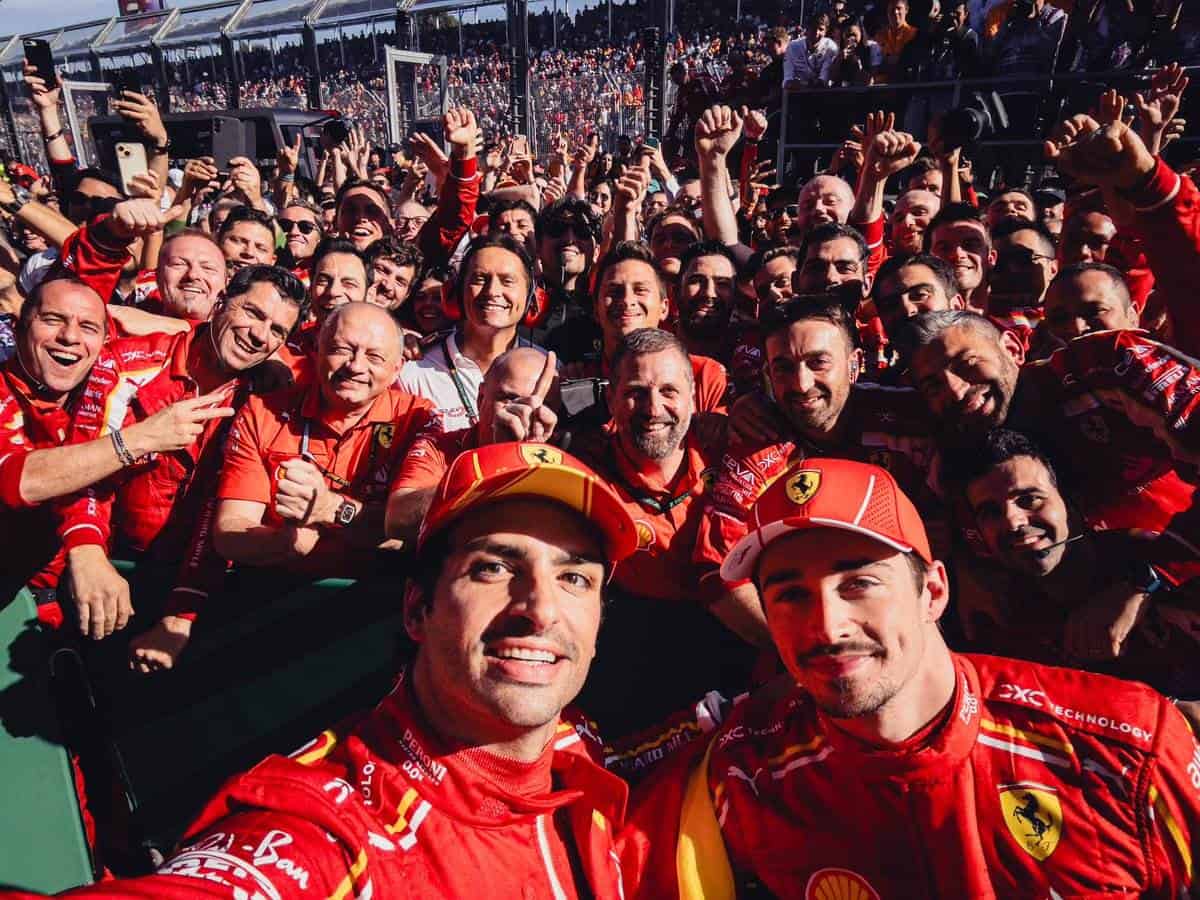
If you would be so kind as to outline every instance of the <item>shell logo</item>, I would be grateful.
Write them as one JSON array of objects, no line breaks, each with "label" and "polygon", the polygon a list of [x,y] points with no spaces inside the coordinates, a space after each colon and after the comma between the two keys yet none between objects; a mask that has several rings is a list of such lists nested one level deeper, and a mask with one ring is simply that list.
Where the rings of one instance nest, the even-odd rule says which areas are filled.
[{"label": "shell logo", "polygon": [[655,543],[655,533],[651,524],[641,519],[635,520],[636,531],[638,538],[638,550],[647,550]]},{"label": "shell logo", "polygon": [[804,894],[805,900],[880,900],[879,895],[862,876],[848,870],[837,868],[824,868],[816,872],[810,877]]}]

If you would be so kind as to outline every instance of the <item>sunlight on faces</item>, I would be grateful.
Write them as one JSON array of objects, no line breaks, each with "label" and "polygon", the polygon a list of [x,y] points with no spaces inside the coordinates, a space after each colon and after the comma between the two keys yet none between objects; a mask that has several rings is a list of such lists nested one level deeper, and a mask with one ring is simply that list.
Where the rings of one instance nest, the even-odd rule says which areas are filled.
[{"label": "sunlight on faces", "polygon": [[444,558],[433,596],[425,609],[419,593],[411,590],[405,601],[406,628],[420,645],[413,671],[445,715],[460,721],[479,740],[496,740],[553,722],[580,691],[595,653],[605,573],[604,557],[595,526],[570,509],[542,498],[503,500],[476,510],[452,527],[449,554]]},{"label": "sunlight on faces", "polygon": [[380,257],[371,262],[372,284],[375,289],[368,301],[390,310],[395,310],[402,306],[408,298],[416,275],[415,267],[411,265],[401,265],[392,260]]},{"label": "sunlight on faces", "polygon": [[[492,363],[481,384],[478,398],[479,418],[478,432],[484,442],[491,440],[497,415],[508,403],[530,397],[545,366],[547,355],[537,349],[529,347],[520,347],[507,351]],[[544,401],[545,406],[556,411],[561,407],[558,376],[556,376]]]},{"label": "sunlight on faces", "polygon": [[1104,271],[1086,271],[1058,280],[1047,292],[1045,306],[1045,324],[1050,333],[1066,342],[1092,332],[1108,330],[1134,329],[1138,327],[1138,314],[1129,299]]},{"label": "sunlight on faces", "polygon": [[312,274],[309,292],[309,298],[314,315],[322,320],[329,312],[348,303],[365,301],[367,282],[366,270],[361,258],[347,253],[329,252],[319,260]]},{"label": "sunlight on faces", "polygon": [[585,225],[578,221],[548,223],[544,228],[542,238],[537,241],[538,257],[544,277],[549,285],[560,285],[585,273],[595,260],[597,247],[594,237]]},{"label": "sunlight on faces", "polygon": [[732,262],[723,255],[699,256],[690,262],[687,269],[682,273],[677,298],[682,329],[685,333],[695,336],[717,337],[727,328],[736,294],[736,271]]},{"label": "sunlight on faces", "polygon": [[857,378],[862,354],[851,346],[843,330],[830,322],[812,319],[792,323],[788,328],[775,331],[765,341],[766,369],[775,402],[793,427],[806,437],[820,439],[834,429],[850,395],[851,386]]},{"label": "sunlight on faces", "polygon": [[228,272],[222,251],[208,239],[192,235],[183,235],[167,241],[162,249],[157,268],[157,283],[162,299],[164,311],[167,315],[195,321],[204,321],[208,319],[216,302],[227,283]]},{"label": "sunlight on faces", "polygon": [[336,231],[352,241],[357,250],[363,251],[374,242],[392,231],[392,224],[390,216],[376,190],[365,187],[357,187],[345,192],[336,210]]},{"label": "sunlight on faces", "polygon": [[890,338],[896,334],[903,322],[924,312],[939,311],[962,308],[961,297],[956,294],[952,297],[947,296],[943,285],[934,272],[924,265],[912,264],[901,268],[884,280],[877,282],[873,294],[876,310],[883,324],[885,332]]},{"label": "sunlight on faces", "polygon": [[398,206],[397,213],[396,237],[400,240],[408,242],[415,242],[421,230],[430,217],[430,212],[426,207],[414,201],[408,200]]},{"label": "sunlight on faces", "polygon": [[463,283],[462,294],[464,313],[470,323],[497,329],[513,328],[519,323],[525,312],[529,287],[527,272],[521,260],[513,253],[501,247],[485,247],[472,256],[467,270],[462,274]]},{"label": "sunlight on faces", "polygon": [[652,256],[661,269],[669,276],[676,276],[680,273],[682,255],[689,245],[698,240],[699,234],[693,222],[678,213],[665,215],[655,226],[650,238],[650,248]]},{"label": "sunlight on faces", "polygon": [[995,259],[995,254],[984,226],[977,222],[962,221],[939,225],[932,236],[931,249],[932,254],[953,266],[956,279],[962,291],[969,292],[979,287],[986,278]]},{"label": "sunlight on faces", "polygon": [[392,385],[398,376],[402,360],[403,347],[399,329],[386,311],[378,307],[363,303],[346,305],[333,315],[322,328],[319,340],[317,368],[324,400],[334,409],[356,409],[367,405]]},{"label": "sunlight on faces", "polygon": [[223,306],[218,306],[212,322],[212,338],[220,363],[227,371],[244,371],[266,360],[284,343],[298,318],[300,310],[296,304],[283,297],[276,286],[268,282],[254,282],[245,293],[226,299]]},{"label": "sunlight on faces", "polygon": [[931,343],[918,349],[912,360],[911,377],[948,436],[978,436],[1004,423],[1016,389],[1020,363],[1023,359],[1021,348],[1010,332],[1001,333],[999,340],[972,327],[950,327]]},{"label": "sunlight on faces", "polygon": [[41,288],[41,305],[19,338],[20,361],[31,377],[56,394],[64,394],[74,389],[86,378],[97,358],[106,338],[106,311],[104,302],[95,291],[85,285],[65,280],[46,282]]},{"label": "sunlight on faces", "polygon": [[831,222],[846,223],[854,203],[854,194],[849,185],[839,177],[827,175],[820,175],[808,182],[800,193],[798,202],[799,210],[799,224],[802,231],[807,232],[818,225]]},{"label": "sunlight on faces", "polygon": [[668,307],[657,274],[650,265],[640,260],[626,260],[606,268],[597,290],[595,317],[601,326],[607,346],[614,347],[624,335],[641,328],[657,328],[666,316]]},{"label": "sunlight on faces", "polygon": [[898,198],[890,222],[893,249],[896,253],[913,254],[921,252],[923,243],[924,234],[932,218],[939,211],[941,204],[940,197],[925,190],[908,190]]},{"label": "sunlight on faces", "polygon": [[305,235],[300,228],[294,227],[285,234],[285,244],[293,259],[298,262],[312,256],[322,237],[320,228],[321,224],[317,215],[305,207],[299,206],[289,206],[284,209],[280,218],[296,222],[309,222],[317,227]]},{"label": "sunlight on faces", "polygon": [[412,309],[413,320],[417,330],[425,336],[448,327],[450,323],[445,316],[442,293],[443,283],[439,278],[428,277],[422,280],[413,296]]},{"label": "sunlight on faces", "polygon": [[672,349],[648,354],[627,354],[622,358],[619,370],[613,374],[610,409],[619,439],[628,453],[652,460],[662,460],[679,448],[687,433],[695,410],[693,373],[690,361]]},{"label": "sunlight on faces", "polygon": [[270,228],[258,222],[250,221],[241,221],[233,224],[225,234],[219,238],[219,245],[231,270],[236,270],[248,265],[262,264],[267,265],[274,264],[276,258],[274,234]]},{"label": "sunlight on faces", "polygon": [[878,714],[892,701],[904,702],[903,690],[921,675],[928,646],[938,638],[937,621],[948,602],[944,567],[935,562],[918,590],[912,566],[903,554],[865,535],[829,528],[819,528],[785,534],[765,547],[758,564],[757,579],[769,629],[784,665],[796,681],[810,693],[818,707],[833,718],[850,718]]},{"label": "sunlight on faces", "polygon": [[1040,461],[1028,456],[1016,456],[995,466],[987,473],[967,484],[966,498],[988,552],[1008,568],[1024,574],[1040,577],[1050,573],[1059,565],[1067,551],[1066,541],[1071,533],[1067,506],[1049,471]]},{"label": "sunlight on faces", "polygon": [[520,208],[506,209],[496,216],[491,228],[492,232],[506,234],[524,246],[526,250],[532,258],[537,258],[537,243],[535,233],[535,222],[528,210]]},{"label": "sunlight on faces", "polygon": [[1059,257],[1064,266],[1080,262],[1105,262],[1112,242],[1116,235],[1116,228],[1111,218],[1104,213],[1096,212],[1089,212],[1071,217],[1064,225],[1060,240]]}]

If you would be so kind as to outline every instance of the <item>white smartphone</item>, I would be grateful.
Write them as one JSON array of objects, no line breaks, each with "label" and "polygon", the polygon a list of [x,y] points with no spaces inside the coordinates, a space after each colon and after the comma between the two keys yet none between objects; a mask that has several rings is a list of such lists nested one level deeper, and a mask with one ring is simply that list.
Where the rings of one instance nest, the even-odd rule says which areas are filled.
[{"label": "white smartphone", "polygon": [[126,195],[130,196],[131,182],[134,177],[148,171],[148,162],[145,146],[139,142],[116,142],[115,147],[117,163],[123,189]]}]

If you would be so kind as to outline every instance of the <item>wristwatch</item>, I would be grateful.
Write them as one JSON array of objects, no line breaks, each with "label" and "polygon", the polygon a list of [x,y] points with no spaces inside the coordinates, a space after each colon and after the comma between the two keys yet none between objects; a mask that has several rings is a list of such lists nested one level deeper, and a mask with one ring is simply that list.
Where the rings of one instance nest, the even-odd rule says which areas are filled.
[{"label": "wristwatch", "polygon": [[32,198],[30,192],[26,189],[17,185],[13,185],[12,189],[14,196],[14,200],[6,202],[0,203],[0,208],[12,215],[17,215],[23,206],[27,204]]},{"label": "wristwatch", "polygon": [[170,139],[168,136],[163,143],[154,145],[150,149],[153,154],[159,156],[166,155],[171,148],[172,144]]},{"label": "wristwatch", "polygon": [[1152,595],[1168,586],[1155,569],[1150,565],[1142,561],[1134,561],[1129,564],[1127,572],[1127,581],[1146,595]]},{"label": "wristwatch", "polygon": [[347,527],[353,522],[358,512],[359,508],[355,503],[348,499],[343,497],[340,504],[335,512],[334,519],[334,524],[338,527]]}]

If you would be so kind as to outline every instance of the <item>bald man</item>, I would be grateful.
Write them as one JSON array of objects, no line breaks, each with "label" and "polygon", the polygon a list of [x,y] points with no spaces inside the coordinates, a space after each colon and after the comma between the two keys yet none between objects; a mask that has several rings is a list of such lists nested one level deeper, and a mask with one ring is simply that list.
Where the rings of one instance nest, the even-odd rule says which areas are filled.
[{"label": "bald man", "polygon": [[798,220],[801,232],[806,235],[812,228],[832,222],[846,225],[855,201],[855,195],[849,184],[838,176],[818,175],[805,184],[798,197]]},{"label": "bald man", "polygon": [[479,420],[473,427],[445,433],[429,433],[420,438],[398,468],[390,489],[385,526],[388,539],[413,540],[439,481],[454,458],[460,452],[493,443],[532,440],[550,443],[554,437],[561,401],[555,355],[532,347],[509,349],[495,360],[485,376],[478,392]]}]

